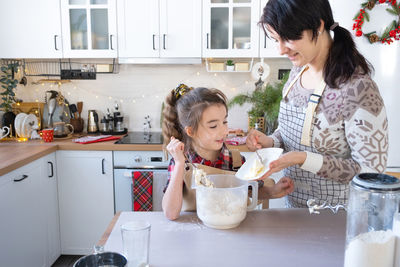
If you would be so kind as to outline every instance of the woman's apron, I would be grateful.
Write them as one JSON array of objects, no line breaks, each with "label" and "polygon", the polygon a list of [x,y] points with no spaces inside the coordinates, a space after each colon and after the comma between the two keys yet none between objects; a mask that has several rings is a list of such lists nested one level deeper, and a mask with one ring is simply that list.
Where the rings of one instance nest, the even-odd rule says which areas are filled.
[{"label": "woman's apron", "polygon": [[[295,107],[286,102],[286,96],[306,68],[303,68],[298,75],[294,78],[283,96],[280,106],[280,110],[278,119],[280,132],[283,142],[285,152],[296,151],[307,151],[315,153],[319,153],[312,144],[313,118],[314,113],[326,85],[323,81],[310,97],[308,107]],[[286,202],[286,206],[290,208],[307,207],[307,200],[314,199],[320,205],[325,201],[333,205],[342,204],[347,203],[348,191],[348,185],[339,183],[333,180],[321,177],[305,170],[301,169],[299,165],[295,165],[284,169],[284,175],[293,179],[295,184],[293,192],[287,196]],[[314,108],[309,106],[314,104]]]}]

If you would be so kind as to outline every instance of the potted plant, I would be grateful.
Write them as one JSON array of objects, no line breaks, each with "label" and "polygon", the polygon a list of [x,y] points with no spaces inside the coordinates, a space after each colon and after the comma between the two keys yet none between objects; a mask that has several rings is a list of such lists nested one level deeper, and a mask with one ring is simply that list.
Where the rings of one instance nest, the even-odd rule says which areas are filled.
[{"label": "potted plant", "polygon": [[267,84],[263,86],[257,88],[253,92],[245,94],[240,94],[234,97],[229,101],[228,106],[229,107],[236,105],[242,106],[244,103],[248,103],[252,104],[252,108],[248,111],[249,119],[249,129],[253,128],[257,128],[268,135],[273,133],[278,125],[277,118],[278,118],[280,103],[282,96],[282,90],[288,78],[288,73],[286,73],[280,82],[273,84]]},{"label": "potted plant", "polygon": [[234,64],[233,60],[228,60],[227,59],[226,64],[227,71],[234,71]]},{"label": "potted plant", "polygon": [[2,125],[7,126],[12,126],[14,133],[14,125],[15,115],[12,111],[12,104],[16,102],[16,98],[15,96],[14,89],[17,87],[18,81],[14,76],[15,72],[19,65],[18,63],[11,63],[0,68],[1,72],[0,80],[1,88],[4,90],[0,94],[2,99],[0,107],[5,112],[2,119]]}]

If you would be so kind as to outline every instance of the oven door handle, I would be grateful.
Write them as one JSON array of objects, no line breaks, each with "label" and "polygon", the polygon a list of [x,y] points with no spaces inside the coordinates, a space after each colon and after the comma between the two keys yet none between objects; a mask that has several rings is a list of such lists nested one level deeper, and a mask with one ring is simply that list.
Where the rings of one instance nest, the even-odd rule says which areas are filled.
[{"label": "oven door handle", "polygon": [[132,171],[125,171],[123,175],[125,177],[129,178],[133,178],[133,176]]},{"label": "oven door handle", "polygon": [[137,166],[133,167],[121,166],[115,166],[112,168],[116,169],[120,169],[135,170],[145,171],[147,170],[151,171],[152,170],[168,170],[168,166]]}]

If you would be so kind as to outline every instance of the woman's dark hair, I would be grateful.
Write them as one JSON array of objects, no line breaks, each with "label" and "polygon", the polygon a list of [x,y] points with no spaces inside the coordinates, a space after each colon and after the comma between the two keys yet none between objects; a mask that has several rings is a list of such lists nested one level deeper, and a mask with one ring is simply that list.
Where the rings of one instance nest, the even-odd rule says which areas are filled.
[{"label": "woman's dark hair", "polygon": [[183,86],[181,85],[176,89],[172,90],[165,99],[165,105],[163,111],[163,117],[162,132],[164,140],[164,149],[170,141],[171,135],[185,143],[185,151],[192,149],[192,139],[185,132],[185,127],[192,127],[193,131],[196,132],[203,113],[206,108],[213,105],[223,105],[227,111],[226,97],[219,89],[210,89],[201,87],[189,90],[176,90]]},{"label": "woman's dark hair", "polygon": [[[280,37],[284,41],[301,39],[304,30],[312,30],[312,40],[318,38],[318,29],[321,24],[321,19],[325,23],[324,28],[329,33],[331,27],[335,22],[333,18],[332,11],[328,0],[269,0],[263,10],[263,14],[259,22],[267,35],[266,26],[271,27]],[[370,74],[372,66],[357,49],[351,34],[349,31],[342,27],[337,26],[333,29],[334,33],[333,43],[330,49],[327,60],[324,67],[324,79],[327,85],[332,88],[337,88],[341,84],[348,81],[358,67],[359,67],[364,74]]]}]

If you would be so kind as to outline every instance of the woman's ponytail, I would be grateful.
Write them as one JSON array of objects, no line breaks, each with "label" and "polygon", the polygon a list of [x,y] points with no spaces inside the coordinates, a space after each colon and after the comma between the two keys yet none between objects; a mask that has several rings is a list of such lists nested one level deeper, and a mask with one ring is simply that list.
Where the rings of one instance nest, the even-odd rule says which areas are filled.
[{"label": "woman's ponytail", "polygon": [[[350,32],[346,29],[337,25],[334,25],[333,30],[334,34],[333,43],[332,43],[324,69],[325,81],[330,88],[338,88],[343,83],[349,80],[358,67],[359,67],[363,74],[370,74],[372,67],[370,63],[365,58],[357,49],[354,41]],[[324,28],[329,31],[331,26]]]}]

